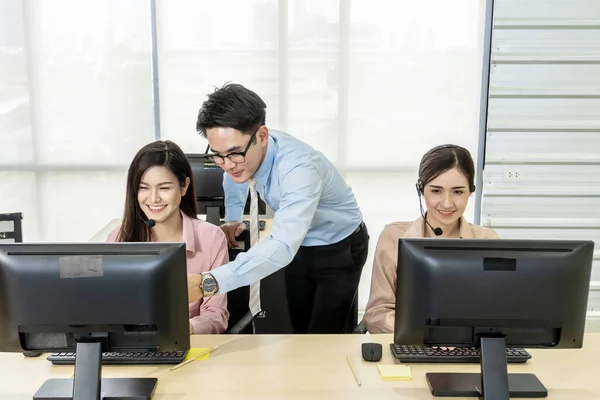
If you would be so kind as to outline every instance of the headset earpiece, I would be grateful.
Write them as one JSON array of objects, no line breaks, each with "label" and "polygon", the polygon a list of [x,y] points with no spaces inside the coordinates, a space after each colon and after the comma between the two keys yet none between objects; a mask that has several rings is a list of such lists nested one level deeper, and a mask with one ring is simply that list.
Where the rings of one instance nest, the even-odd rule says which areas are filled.
[{"label": "headset earpiece", "polygon": [[423,186],[421,181],[419,180],[417,180],[415,187],[416,187],[417,193],[420,196],[423,192]]}]

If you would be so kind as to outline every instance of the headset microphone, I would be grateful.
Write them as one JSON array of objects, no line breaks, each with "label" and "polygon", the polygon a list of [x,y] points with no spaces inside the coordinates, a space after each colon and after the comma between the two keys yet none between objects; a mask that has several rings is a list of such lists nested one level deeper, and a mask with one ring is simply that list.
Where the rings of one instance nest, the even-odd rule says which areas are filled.
[{"label": "headset microphone", "polygon": [[135,207],[136,211],[136,212],[140,217],[144,223],[145,224],[150,228],[153,228],[156,224],[155,220],[151,219],[146,219],[144,214],[143,213],[139,208],[140,207]]},{"label": "headset microphone", "polygon": [[421,187],[419,181],[416,186],[418,194],[419,199],[420,211],[423,218],[426,224],[430,227],[432,231],[436,236],[440,236],[443,234],[443,230],[439,227],[433,228],[433,227],[427,220],[424,214],[424,211],[422,206],[421,195]]}]

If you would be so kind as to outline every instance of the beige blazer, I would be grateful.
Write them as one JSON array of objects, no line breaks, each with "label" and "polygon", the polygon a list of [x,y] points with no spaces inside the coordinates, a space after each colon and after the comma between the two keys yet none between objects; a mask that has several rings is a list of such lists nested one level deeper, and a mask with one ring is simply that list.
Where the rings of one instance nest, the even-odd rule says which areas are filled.
[{"label": "beige blazer", "polygon": [[[370,333],[393,333],[394,327],[397,274],[398,238],[423,238],[426,226],[424,219],[421,217],[413,222],[396,222],[386,225],[378,240],[373,266],[370,295],[364,317],[367,328]],[[461,216],[460,223],[460,239],[498,239],[497,233],[491,229],[468,223],[465,218]]]}]

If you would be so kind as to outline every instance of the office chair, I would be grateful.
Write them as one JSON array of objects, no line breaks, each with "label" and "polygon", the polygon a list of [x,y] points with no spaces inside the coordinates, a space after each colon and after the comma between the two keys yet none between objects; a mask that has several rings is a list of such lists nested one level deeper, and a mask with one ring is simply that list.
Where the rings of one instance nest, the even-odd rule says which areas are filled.
[{"label": "office chair", "polygon": [[[227,329],[224,333],[227,334],[254,334],[253,323],[254,317],[250,311],[249,311],[232,326]],[[232,320],[230,317],[230,322]]]},{"label": "office chair", "polygon": [[23,241],[22,232],[22,225],[21,221],[23,217],[22,218],[22,213],[7,213],[5,214],[0,214],[0,222],[6,221],[9,222],[13,222],[13,227],[12,231],[5,231],[1,227],[5,224],[0,224],[0,240],[13,239],[15,243],[20,243]]},{"label": "office chair", "polygon": [[356,326],[352,332],[354,334],[366,334],[368,331],[366,324],[364,320],[361,320],[359,324]]},{"label": "office chair", "polygon": [[[225,333],[228,334],[254,334],[254,329],[253,322],[254,318],[249,308],[249,286],[243,286],[227,293],[227,306],[230,316],[228,322],[228,327]],[[242,250],[240,249],[229,249],[229,258],[232,262]]]},{"label": "office chair", "polygon": [[254,334],[254,329],[253,322],[254,318],[249,309],[249,286],[243,286],[227,293],[227,308],[229,312],[228,329],[224,332],[227,334]]}]

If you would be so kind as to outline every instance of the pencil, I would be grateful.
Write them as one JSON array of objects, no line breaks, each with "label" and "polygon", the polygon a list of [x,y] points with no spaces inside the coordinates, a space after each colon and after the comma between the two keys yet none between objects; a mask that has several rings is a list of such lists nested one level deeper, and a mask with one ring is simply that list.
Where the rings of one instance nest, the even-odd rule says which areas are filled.
[{"label": "pencil", "polygon": [[349,366],[351,370],[356,382],[359,387],[361,386],[361,382],[353,365],[348,355],[346,353],[346,359]]},{"label": "pencil", "polygon": [[218,346],[214,346],[199,354],[195,357],[187,360],[170,368],[171,371],[175,370],[188,364],[194,361],[203,356],[212,352],[218,348]]}]

